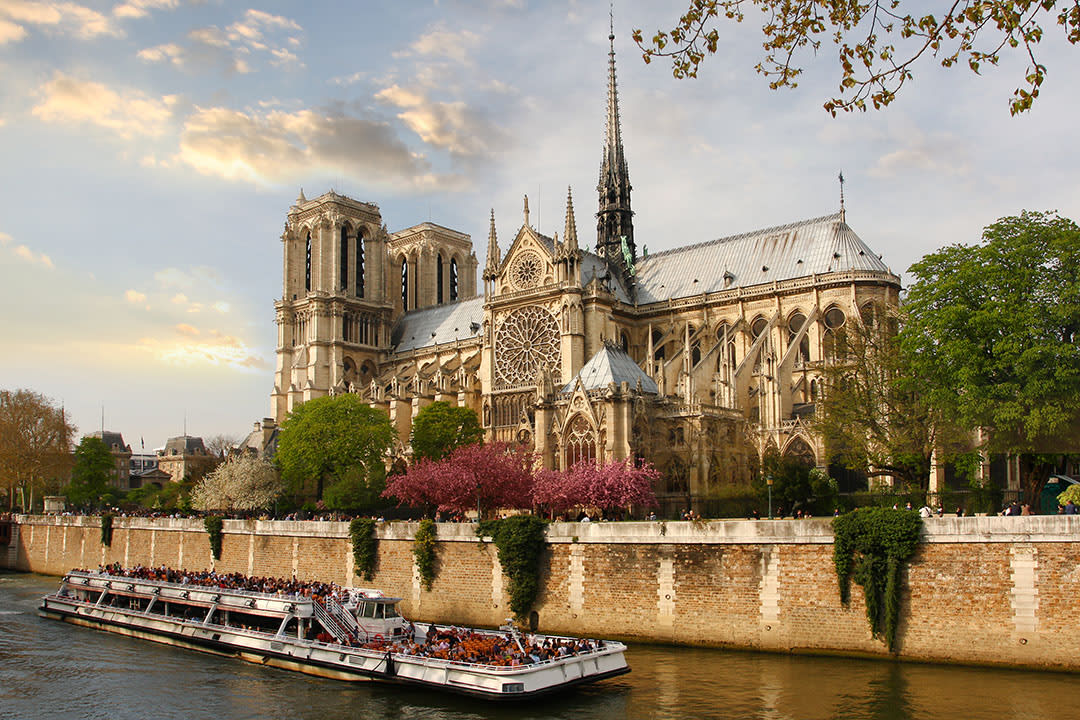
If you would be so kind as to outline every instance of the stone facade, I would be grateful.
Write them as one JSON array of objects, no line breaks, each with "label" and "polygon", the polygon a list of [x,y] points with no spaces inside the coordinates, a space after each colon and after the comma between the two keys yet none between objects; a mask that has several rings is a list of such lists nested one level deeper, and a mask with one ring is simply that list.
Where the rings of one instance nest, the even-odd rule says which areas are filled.
[{"label": "stone facade", "polygon": [[432,401],[444,400],[477,410],[488,439],[524,442],[539,453],[546,468],[563,468],[582,458],[651,460],[666,476],[659,496],[701,498],[750,481],[766,452],[794,455],[819,466],[827,465],[827,451],[802,421],[814,408],[821,370],[845,325],[871,321],[897,306],[901,282],[846,223],[845,212],[691,245],[649,255],[634,232],[629,171],[621,136],[612,38],[607,93],[607,131],[599,175],[595,253],[580,246],[573,197],[568,191],[562,234],[545,234],[531,222],[526,196],[522,220],[504,253],[491,212],[482,297],[475,286],[477,265],[469,236],[428,222],[388,234],[377,206],[330,193],[309,201],[302,194],[288,214],[285,228],[283,297],[276,303],[278,331],[277,372],[270,406],[278,423],[300,402],[328,394],[354,391],[389,414],[406,454],[412,417]]},{"label": "stone facade", "polygon": [[[542,632],[775,651],[890,656],[882,640],[871,637],[859,588],[853,585],[849,607],[840,604],[832,558],[832,536],[828,519],[815,520],[551,524],[535,612]],[[404,614],[414,620],[496,627],[508,616],[508,586],[492,543],[478,541],[473,524],[438,524],[437,574],[430,592],[422,589],[412,555],[414,523],[380,525],[375,577],[370,583],[355,577],[347,523],[225,520],[222,559],[212,561],[208,538],[200,520],[115,518],[111,548],[102,547],[97,517],[16,517],[8,555],[8,568],[50,574],[112,562],[233,571],[376,587],[401,599]],[[1080,670],[1080,645],[1072,624],[1080,605],[1080,516],[1032,516],[1016,517],[931,518],[925,521],[923,541],[905,573],[896,654],[903,659]]]}]

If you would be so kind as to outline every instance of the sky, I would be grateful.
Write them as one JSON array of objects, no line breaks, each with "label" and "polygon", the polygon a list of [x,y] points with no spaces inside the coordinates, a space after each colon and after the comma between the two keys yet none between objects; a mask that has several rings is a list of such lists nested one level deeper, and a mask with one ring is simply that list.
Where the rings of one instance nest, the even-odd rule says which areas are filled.
[{"label": "sky", "polygon": [[[310,199],[330,189],[378,205],[390,232],[429,220],[470,234],[483,268],[489,213],[493,208],[503,250],[522,223],[522,197],[529,194],[532,223],[547,235],[562,231],[567,187],[572,189],[583,244],[591,244],[605,116],[609,5],[585,0],[493,0],[383,3],[148,0],[0,0],[0,349],[0,388],[30,388],[61,403],[80,431],[119,430],[134,450],[158,448],[176,434],[242,436],[270,410],[276,336],[273,303],[281,294],[281,234],[286,213],[302,187]],[[753,67],[762,59],[760,19],[722,24],[718,53],[706,61],[697,80],[674,80],[666,62],[643,63],[630,31],[670,28],[686,3],[633,0],[613,9],[622,129],[633,189],[636,241],[653,252],[837,212],[842,169],[848,224],[907,282],[910,264],[945,244],[978,242],[983,226],[1023,210],[1053,210],[1080,220],[1080,148],[1073,123],[1080,114],[1080,62],[1051,19],[1038,57],[1050,70],[1033,111],[1012,118],[1007,102],[1025,74],[1025,59],[1012,55],[979,75],[922,61],[897,100],[885,110],[831,116],[821,108],[840,82],[835,50],[830,44],[802,58],[805,73],[798,89],[773,91]]]}]

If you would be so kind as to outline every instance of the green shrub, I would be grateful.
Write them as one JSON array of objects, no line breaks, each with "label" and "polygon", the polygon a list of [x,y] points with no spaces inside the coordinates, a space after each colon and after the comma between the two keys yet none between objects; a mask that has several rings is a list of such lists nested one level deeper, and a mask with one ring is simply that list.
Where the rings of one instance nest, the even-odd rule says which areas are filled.
[{"label": "green shrub", "polygon": [[349,529],[354,558],[354,571],[357,576],[369,581],[373,579],[377,556],[377,540],[375,536],[375,520],[371,518],[357,518],[351,521]]},{"label": "green shrub", "polygon": [[425,519],[420,522],[414,538],[413,554],[424,590],[430,591],[435,577],[435,573],[437,554],[437,545],[436,541],[437,529],[436,523],[430,519]]},{"label": "green shrub", "polygon": [[204,519],[204,526],[208,534],[211,551],[214,560],[220,560],[222,551],[222,532],[223,520],[222,516],[210,515]]},{"label": "green shrub", "polygon": [[916,552],[922,523],[918,512],[879,507],[870,507],[849,512],[834,519],[834,564],[838,580],[841,602],[846,606],[850,600],[850,579],[863,587],[868,621],[874,634],[883,636],[890,650],[894,649],[896,628],[898,623],[901,587],[901,573],[904,563]]},{"label": "green shrub", "polygon": [[486,521],[478,524],[477,531],[478,536],[491,536],[495,543],[503,570],[510,582],[510,609],[521,623],[526,619],[539,593],[540,560],[546,546],[545,525],[541,518],[531,515],[519,515],[503,519]]}]

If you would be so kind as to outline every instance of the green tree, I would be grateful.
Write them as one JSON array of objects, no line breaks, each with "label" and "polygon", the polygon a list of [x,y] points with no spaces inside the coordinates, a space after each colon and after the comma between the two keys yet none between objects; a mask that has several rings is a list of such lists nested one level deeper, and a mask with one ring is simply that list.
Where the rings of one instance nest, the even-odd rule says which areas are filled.
[{"label": "green tree", "polygon": [[898,318],[885,313],[884,308],[872,306],[862,316],[846,323],[837,341],[837,356],[824,365],[821,378],[822,390],[812,422],[813,429],[822,436],[831,460],[870,477],[891,476],[910,488],[926,490],[932,458],[936,448],[940,459],[951,459],[964,451],[966,435],[935,413],[926,390],[915,370],[915,360],[901,342],[897,332]]},{"label": "green tree", "polygon": [[285,481],[293,494],[322,497],[324,485],[345,479],[354,473],[373,489],[383,480],[385,472],[384,459],[396,436],[387,415],[366,405],[354,393],[313,399],[297,407],[282,423],[276,460]]},{"label": "green tree", "polygon": [[377,471],[374,475],[365,477],[360,470],[350,472],[343,478],[332,483],[326,487],[323,498],[326,507],[330,510],[349,513],[358,513],[389,505],[389,502],[380,497],[386,486],[385,473]]},{"label": "green tree", "polygon": [[431,404],[419,411],[413,421],[411,435],[411,440],[414,462],[421,459],[440,460],[457,447],[480,442],[483,437],[483,432],[476,412],[470,408],[453,406],[443,400]]},{"label": "green tree", "polygon": [[981,245],[953,245],[927,256],[910,268],[915,280],[908,293],[906,305],[908,316],[901,338],[914,362],[914,371],[926,390],[931,404],[948,420],[962,427],[984,428],[985,452],[1031,455],[1022,485],[1026,501],[1034,503],[1060,454],[1080,449],[1080,272],[1080,228],[1072,221],[1050,213],[1024,212],[1021,216],[1004,218],[985,229]]},{"label": "green tree", "polygon": [[719,21],[726,19],[741,22],[749,5],[758,8],[762,15],[764,59],[755,66],[773,88],[796,87],[802,70],[799,57],[808,51],[816,56],[823,42],[831,41],[839,47],[838,59],[841,71],[840,94],[826,101],[823,108],[835,115],[837,111],[865,110],[868,102],[876,109],[889,105],[906,81],[913,79],[912,66],[926,55],[945,68],[965,64],[977,75],[984,66],[997,64],[1010,50],[1021,52],[1028,62],[1023,85],[1015,90],[1009,105],[1012,115],[1030,109],[1048,70],[1036,57],[1044,23],[1057,24],[1070,44],[1080,43],[1080,5],[1056,0],[963,0],[933,8],[902,0],[792,0],[689,0],[688,8],[671,31],[659,30],[647,41],[641,29],[633,30],[633,38],[641,49],[646,64],[656,57],[670,57],[675,78],[696,77],[701,62],[720,47]]},{"label": "green tree", "polygon": [[87,436],[82,438],[75,450],[71,483],[63,490],[68,501],[76,506],[91,509],[100,507],[116,494],[110,493],[109,478],[115,471],[115,459],[105,443],[99,438]]},{"label": "green tree", "polygon": [[75,432],[75,426],[69,423],[62,408],[55,406],[52,400],[31,390],[21,389],[16,391],[0,390],[0,489],[6,491],[9,509],[14,508],[16,495],[20,496],[20,505],[28,510],[33,509],[35,496],[57,491],[61,487],[71,468],[71,439]]},{"label": "green tree", "polygon": [[774,506],[782,508],[787,515],[800,510],[822,513],[830,511],[835,505],[838,492],[837,484],[824,472],[798,459],[790,457],[783,457],[774,451],[765,455],[760,476],[751,484],[763,502],[768,496],[768,478],[773,480],[772,495]]}]

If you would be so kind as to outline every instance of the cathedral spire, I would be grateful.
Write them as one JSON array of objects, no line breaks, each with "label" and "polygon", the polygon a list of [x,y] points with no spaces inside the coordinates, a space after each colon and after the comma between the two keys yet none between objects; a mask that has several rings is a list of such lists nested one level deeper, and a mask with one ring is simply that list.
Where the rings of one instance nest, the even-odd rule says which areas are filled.
[{"label": "cathedral spire", "polygon": [[487,255],[484,273],[484,278],[489,279],[497,276],[501,262],[501,255],[497,239],[494,212],[493,208],[491,211]]},{"label": "cathedral spire", "polygon": [[563,242],[567,250],[572,252],[578,250],[578,241],[571,189],[568,185],[568,190]]},{"label": "cathedral spire", "polygon": [[636,257],[630,196],[632,190],[622,142],[616,77],[613,20],[609,40],[606,135],[598,183],[599,206],[597,216],[597,254],[605,258],[612,269],[620,278],[632,297],[634,293],[633,275]]}]

